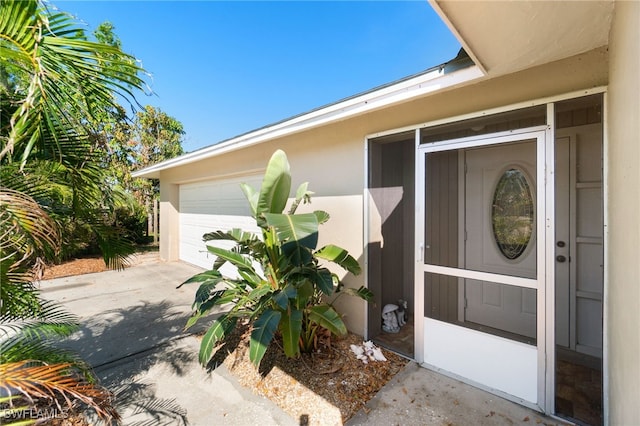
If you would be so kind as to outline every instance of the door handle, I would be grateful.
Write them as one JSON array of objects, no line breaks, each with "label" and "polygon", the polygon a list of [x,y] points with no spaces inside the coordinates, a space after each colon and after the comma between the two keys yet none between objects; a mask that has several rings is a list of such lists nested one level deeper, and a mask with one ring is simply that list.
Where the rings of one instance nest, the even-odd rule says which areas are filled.
[{"label": "door handle", "polygon": [[563,255],[560,255],[556,256],[556,258],[557,262],[562,263],[563,263],[568,259]]}]

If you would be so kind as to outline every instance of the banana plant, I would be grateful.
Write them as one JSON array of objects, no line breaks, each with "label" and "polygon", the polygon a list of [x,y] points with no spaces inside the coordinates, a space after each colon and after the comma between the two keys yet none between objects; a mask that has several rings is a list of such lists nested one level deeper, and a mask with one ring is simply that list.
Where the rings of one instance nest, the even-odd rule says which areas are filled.
[{"label": "banana plant", "polygon": [[[338,336],[347,334],[347,330],[342,318],[331,303],[325,301],[327,297],[339,292],[370,300],[373,294],[365,288],[345,288],[323,262],[332,262],[355,276],[361,272],[359,264],[346,250],[335,245],[327,245],[318,249],[318,227],[329,219],[328,213],[321,211],[297,214],[296,210],[301,203],[308,203],[312,194],[306,182],[300,185],[288,211],[284,213],[291,189],[290,167],[285,153],[279,149],[270,158],[260,190],[256,190],[245,183],[240,185],[249,203],[252,215],[261,231],[261,236],[238,229],[208,233],[203,236],[204,241],[230,241],[236,244],[231,250],[212,245],[207,246],[208,251],[216,256],[212,269],[196,275],[181,284],[199,283],[193,306],[193,312],[187,323],[187,329],[217,306],[232,304],[230,309],[212,322],[201,343],[199,361],[206,366],[214,355],[217,343],[224,340],[234,328],[239,319],[248,319],[252,324],[249,359],[258,367],[276,332],[281,334],[284,353],[289,357],[297,357],[301,351],[309,351],[318,331],[325,329]],[[231,277],[222,275],[220,268],[229,262],[237,271],[237,276]]]}]

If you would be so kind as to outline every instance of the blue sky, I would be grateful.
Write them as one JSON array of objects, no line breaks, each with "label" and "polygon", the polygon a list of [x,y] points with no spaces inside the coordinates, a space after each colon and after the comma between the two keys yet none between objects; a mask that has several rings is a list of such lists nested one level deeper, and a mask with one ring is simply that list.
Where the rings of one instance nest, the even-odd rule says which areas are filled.
[{"label": "blue sky", "polygon": [[456,56],[460,46],[426,1],[358,1],[340,2],[318,1],[253,2],[187,1],[50,1],[60,9],[71,13],[87,24],[91,32],[104,20],[113,23],[125,51],[136,56],[152,75],[151,85],[155,95],[138,97],[140,103],[155,105],[184,124],[186,132],[184,149],[191,151],[396,80],[440,64]]}]

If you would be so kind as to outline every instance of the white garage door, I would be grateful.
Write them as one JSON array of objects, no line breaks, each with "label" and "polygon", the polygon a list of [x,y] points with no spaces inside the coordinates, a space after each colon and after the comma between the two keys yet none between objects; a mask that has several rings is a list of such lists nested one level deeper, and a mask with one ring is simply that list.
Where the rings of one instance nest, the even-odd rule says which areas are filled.
[{"label": "white garage door", "polygon": [[[233,228],[240,228],[246,231],[257,232],[258,230],[254,220],[251,216],[249,205],[240,187],[240,183],[246,183],[258,189],[262,180],[262,175],[251,175],[239,177],[206,181],[180,185],[179,201],[180,217],[180,242],[179,247],[181,260],[208,269],[212,267],[214,256],[208,253],[202,238],[205,233],[220,230],[229,230]],[[216,245],[225,246],[224,243],[216,242]]]}]

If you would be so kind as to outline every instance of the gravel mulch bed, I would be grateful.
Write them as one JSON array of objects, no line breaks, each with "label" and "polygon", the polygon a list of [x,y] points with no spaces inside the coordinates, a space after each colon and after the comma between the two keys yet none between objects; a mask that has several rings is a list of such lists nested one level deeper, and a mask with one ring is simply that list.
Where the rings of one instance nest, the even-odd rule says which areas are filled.
[{"label": "gravel mulch bed", "polygon": [[277,339],[268,349],[258,370],[249,360],[249,327],[245,325],[238,327],[227,342],[218,349],[212,361],[213,366],[223,363],[238,379],[242,385],[270,399],[302,425],[341,425],[354,415],[361,409],[366,409],[365,404],[397,373],[407,364],[407,360],[396,354],[382,349],[387,361],[379,362],[372,361],[366,364],[356,358],[350,348],[351,344],[360,345],[364,342],[361,337],[351,333],[343,338],[332,338],[330,342],[326,341],[312,354],[304,354],[296,359],[288,359],[281,350]]}]

